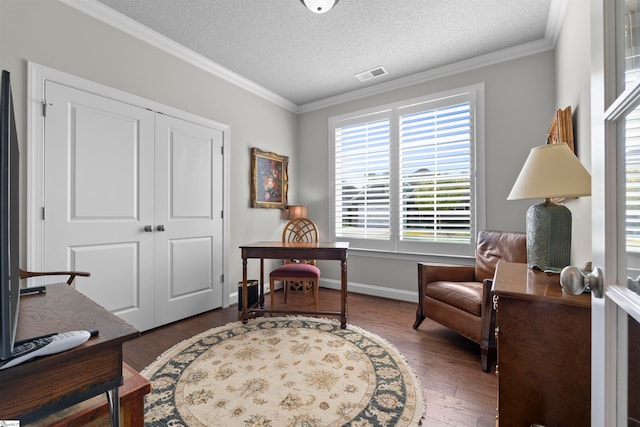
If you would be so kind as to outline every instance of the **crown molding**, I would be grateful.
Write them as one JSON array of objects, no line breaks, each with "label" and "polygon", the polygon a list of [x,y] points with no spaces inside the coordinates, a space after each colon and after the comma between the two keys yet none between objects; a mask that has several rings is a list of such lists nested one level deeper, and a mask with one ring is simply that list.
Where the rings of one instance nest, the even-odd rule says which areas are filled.
[{"label": "crown molding", "polygon": [[449,76],[554,49],[560,32],[568,0],[552,0],[544,38],[536,41],[428,70],[423,72],[304,104],[298,105],[250,80],[243,77],[207,58],[160,34],[95,0],[58,0],[68,6],[73,8],[185,61],[262,98],[294,113],[306,113],[366,97]]},{"label": "crown molding", "polygon": [[273,92],[243,77],[172,40],[95,0],[58,0],[62,3],[113,27],[185,61],[264,99],[297,114],[299,108],[296,104]]},{"label": "crown molding", "polygon": [[539,53],[554,49],[558,39],[568,4],[568,0],[552,0],[546,27],[544,39],[520,45],[455,63],[432,69],[402,78],[397,79],[305,104],[299,106],[298,113],[304,113],[313,111],[366,97],[375,95],[428,81],[453,75]]},{"label": "crown molding", "polygon": [[374,95],[383,93],[441,78],[508,61],[551,50],[555,47],[547,40],[539,40],[510,48],[454,63],[383,83],[316,101],[299,106],[298,113],[305,113]]},{"label": "crown molding", "polygon": [[548,17],[545,33],[545,40],[547,40],[555,47],[562,27],[562,23],[565,15],[568,4],[568,0],[552,0]]}]

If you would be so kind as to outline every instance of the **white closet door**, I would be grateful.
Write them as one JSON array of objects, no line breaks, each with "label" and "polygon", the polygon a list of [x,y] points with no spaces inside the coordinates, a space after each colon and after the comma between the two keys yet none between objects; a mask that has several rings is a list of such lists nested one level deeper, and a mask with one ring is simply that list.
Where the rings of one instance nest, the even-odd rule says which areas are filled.
[{"label": "white closet door", "polygon": [[223,157],[222,153],[223,135],[222,131],[157,113],[156,120],[156,158],[155,236],[156,282],[155,286],[156,326],[222,306],[222,286],[223,220],[221,215],[223,207],[222,180]]},{"label": "white closet door", "polygon": [[44,191],[45,197],[44,243],[44,264],[46,269],[59,270],[64,268],[88,271],[92,274],[88,279],[76,278],[77,289],[140,330],[146,330],[154,326],[154,242],[155,232],[144,232],[145,226],[154,226],[154,112],[48,81],[45,87],[46,101],[48,105],[45,121]]}]

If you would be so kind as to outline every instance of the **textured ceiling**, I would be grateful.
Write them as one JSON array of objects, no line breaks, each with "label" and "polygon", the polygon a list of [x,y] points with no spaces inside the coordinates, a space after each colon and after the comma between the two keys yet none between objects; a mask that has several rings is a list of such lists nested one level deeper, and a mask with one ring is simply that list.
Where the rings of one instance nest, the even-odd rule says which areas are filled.
[{"label": "textured ceiling", "polygon": [[[306,104],[487,54],[544,40],[555,4],[564,0],[340,0],[334,9],[324,14],[311,13],[297,0],[99,0],[100,2],[260,86],[298,105]],[[385,67],[389,74],[362,83],[354,75],[379,66]]]}]

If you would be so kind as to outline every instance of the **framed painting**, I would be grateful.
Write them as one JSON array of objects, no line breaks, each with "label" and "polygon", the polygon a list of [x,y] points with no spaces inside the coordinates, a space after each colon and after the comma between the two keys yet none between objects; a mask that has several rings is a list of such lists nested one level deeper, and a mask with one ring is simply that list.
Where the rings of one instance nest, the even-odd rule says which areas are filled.
[{"label": "framed painting", "polygon": [[287,204],[288,180],[288,157],[269,152],[263,151],[254,147],[251,150],[251,208],[275,208],[284,209]]},{"label": "framed painting", "polygon": [[563,110],[564,109],[558,109],[554,115],[552,122],[547,133],[547,143],[552,144],[564,142],[568,145],[571,150],[575,153],[571,107],[569,106]]},{"label": "framed painting", "polygon": [[[547,144],[566,143],[573,152],[576,153],[574,138],[571,106],[568,106],[564,109],[558,109],[555,113],[550,126],[547,132]],[[571,200],[575,200],[575,198],[552,198],[551,201],[556,204],[563,204]]]}]

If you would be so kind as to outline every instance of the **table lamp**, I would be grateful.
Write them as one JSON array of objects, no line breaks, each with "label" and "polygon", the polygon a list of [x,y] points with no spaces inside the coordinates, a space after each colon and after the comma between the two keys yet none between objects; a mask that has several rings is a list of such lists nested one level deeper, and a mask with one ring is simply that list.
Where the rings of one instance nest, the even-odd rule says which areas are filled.
[{"label": "table lamp", "polygon": [[307,210],[308,210],[306,205],[288,205],[287,208],[288,212],[287,213],[287,219],[292,220],[292,219],[301,218],[306,218],[307,216]]},{"label": "table lamp", "polygon": [[591,195],[591,177],[567,144],[561,143],[533,147],[509,195],[507,200],[534,199],[546,199],[543,203],[533,205],[528,209],[526,219],[527,253],[528,266],[542,270],[560,271],[564,267],[570,264],[571,250],[571,212],[567,207],[550,202],[552,198],[570,198]]}]

